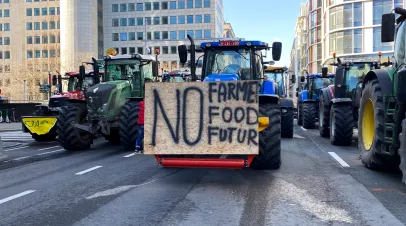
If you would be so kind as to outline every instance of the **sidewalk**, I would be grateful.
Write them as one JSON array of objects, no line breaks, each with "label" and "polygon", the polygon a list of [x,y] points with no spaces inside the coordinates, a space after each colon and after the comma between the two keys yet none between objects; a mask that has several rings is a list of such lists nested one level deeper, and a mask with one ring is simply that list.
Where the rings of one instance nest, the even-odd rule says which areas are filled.
[{"label": "sidewalk", "polygon": [[20,123],[0,123],[0,132],[9,131],[21,131],[22,129],[22,124]]}]

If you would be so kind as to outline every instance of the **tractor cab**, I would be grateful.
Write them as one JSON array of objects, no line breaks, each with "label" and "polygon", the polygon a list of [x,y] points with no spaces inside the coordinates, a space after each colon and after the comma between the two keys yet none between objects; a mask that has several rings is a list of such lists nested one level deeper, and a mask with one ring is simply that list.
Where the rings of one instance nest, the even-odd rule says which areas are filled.
[{"label": "tractor cab", "polygon": [[270,66],[265,69],[264,78],[264,80],[269,80],[273,82],[275,86],[275,93],[279,96],[286,96],[286,85],[285,81],[286,71],[289,69],[286,67]]}]

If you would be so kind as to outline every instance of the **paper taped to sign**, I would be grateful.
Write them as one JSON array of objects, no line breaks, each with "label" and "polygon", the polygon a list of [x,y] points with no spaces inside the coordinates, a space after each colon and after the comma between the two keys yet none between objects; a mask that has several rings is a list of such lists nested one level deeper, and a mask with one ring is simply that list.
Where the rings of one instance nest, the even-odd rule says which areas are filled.
[{"label": "paper taped to sign", "polygon": [[145,94],[144,154],[252,154],[258,154],[258,91],[259,83],[255,81],[232,81],[208,83],[204,82],[182,83],[146,83]]}]

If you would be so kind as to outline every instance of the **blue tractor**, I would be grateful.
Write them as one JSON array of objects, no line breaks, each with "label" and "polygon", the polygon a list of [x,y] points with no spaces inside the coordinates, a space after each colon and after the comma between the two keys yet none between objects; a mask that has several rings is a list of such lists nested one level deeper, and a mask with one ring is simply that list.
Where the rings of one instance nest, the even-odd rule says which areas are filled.
[{"label": "blue tractor", "polygon": [[315,124],[318,117],[319,99],[320,90],[334,84],[334,80],[335,74],[327,74],[327,68],[323,68],[321,73],[313,74],[309,74],[306,76],[301,76],[301,83],[307,82],[301,90],[298,89],[297,97],[298,96],[297,104],[298,112],[298,125],[300,125],[307,129],[311,129],[315,128]]}]

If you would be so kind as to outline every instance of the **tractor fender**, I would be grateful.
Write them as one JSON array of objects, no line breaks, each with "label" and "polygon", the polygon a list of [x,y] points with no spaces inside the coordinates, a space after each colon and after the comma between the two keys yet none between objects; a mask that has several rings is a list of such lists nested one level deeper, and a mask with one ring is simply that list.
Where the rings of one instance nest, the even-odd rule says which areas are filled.
[{"label": "tractor fender", "polygon": [[308,91],[307,90],[303,90],[300,94],[300,99],[299,97],[300,102],[303,102],[308,99]]},{"label": "tractor fender", "polygon": [[329,106],[332,98],[333,96],[331,92],[331,89],[328,87],[321,89],[320,92],[319,96],[323,96],[324,103],[322,104],[325,106]]},{"label": "tractor fender", "polygon": [[331,100],[331,103],[335,105],[336,104],[352,104],[352,102],[351,98],[335,98]]},{"label": "tractor fender", "polygon": [[287,98],[281,98],[280,100],[280,104],[282,108],[289,108],[293,109],[294,108],[294,104],[293,99]]},{"label": "tractor fender", "polygon": [[259,94],[259,101],[260,105],[262,103],[269,103],[276,104],[280,105],[280,100],[278,95],[266,94]]},{"label": "tractor fender", "polygon": [[378,70],[369,71],[365,77],[362,85],[362,89],[364,89],[365,85],[368,81],[374,79],[372,78],[377,78],[382,91],[383,96],[393,95],[393,86],[391,78],[387,70],[381,69],[376,69]]}]

